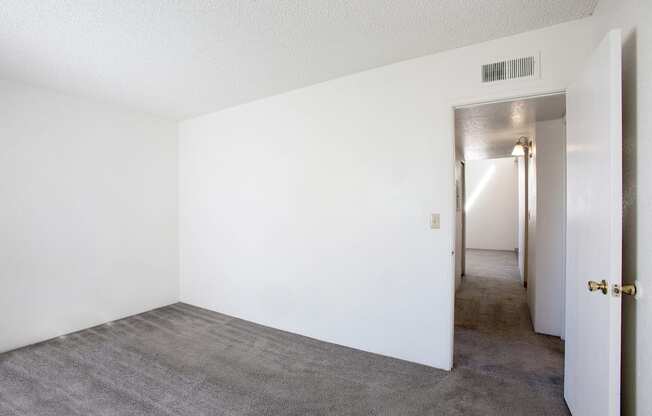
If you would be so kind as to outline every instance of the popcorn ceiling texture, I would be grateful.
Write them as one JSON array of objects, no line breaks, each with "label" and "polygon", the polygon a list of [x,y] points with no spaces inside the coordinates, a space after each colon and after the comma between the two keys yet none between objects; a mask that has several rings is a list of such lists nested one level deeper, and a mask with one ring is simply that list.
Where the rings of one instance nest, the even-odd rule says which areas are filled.
[{"label": "popcorn ceiling texture", "polygon": [[598,0],[551,0],[527,2],[520,0],[401,0],[313,1],[239,0],[219,1],[197,0],[90,1],[74,0],[4,0],[0,9],[0,77],[112,102],[158,115],[180,119],[211,112],[345,75],[412,58],[589,16]]},{"label": "popcorn ceiling texture", "polygon": [[558,119],[564,116],[566,110],[565,95],[552,95],[547,96],[474,106],[457,109],[455,115],[455,124],[456,144],[464,159],[469,160],[504,157],[510,157],[515,142],[520,136],[533,137],[536,122]]}]

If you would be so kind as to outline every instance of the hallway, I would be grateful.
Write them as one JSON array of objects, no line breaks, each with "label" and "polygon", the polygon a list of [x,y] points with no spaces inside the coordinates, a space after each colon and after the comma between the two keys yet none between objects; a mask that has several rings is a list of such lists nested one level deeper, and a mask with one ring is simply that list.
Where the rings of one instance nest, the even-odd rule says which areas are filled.
[{"label": "hallway", "polygon": [[520,282],[515,252],[483,250],[466,250],[466,275],[456,296],[455,311],[455,371],[464,372],[467,377],[475,381],[477,388],[467,394],[487,395],[486,399],[493,412],[483,412],[477,414],[546,415],[569,415],[563,399],[563,343],[559,338],[535,334],[532,329],[525,290]]}]

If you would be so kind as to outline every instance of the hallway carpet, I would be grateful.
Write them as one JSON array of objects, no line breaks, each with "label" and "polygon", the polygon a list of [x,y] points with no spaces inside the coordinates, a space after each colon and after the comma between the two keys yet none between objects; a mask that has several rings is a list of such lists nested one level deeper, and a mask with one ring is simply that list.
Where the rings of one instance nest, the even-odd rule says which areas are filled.
[{"label": "hallway carpet", "polygon": [[538,415],[569,415],[563,396],[563,343],[558,337],[534,334],[528,309],[527,294],[520,281],[517,258],[514,252],[485,250],[466,250],[466,275],[456,295],[455,320],[455,370],[468,372],[475,379],[482,380],[483,385],[477,388],[477,394],[483,396],[488,393],[496,403],[502,397],[511,397],[514,403],[506,407],[502,412],[489,405],[494,410],[485,414]]},{"label": "hallway carpet", "polygon": [[455,370],[449,373],[424,366],[323,342],[273,329],[180,303],[141,314],[0,355],[0,415],[185,415],[533,415],[566,415],[561,395],[562,355],[559,340],[532,334],[526,314],[523,289],[513,280],[468,276],[458,296],[457,309]]}]

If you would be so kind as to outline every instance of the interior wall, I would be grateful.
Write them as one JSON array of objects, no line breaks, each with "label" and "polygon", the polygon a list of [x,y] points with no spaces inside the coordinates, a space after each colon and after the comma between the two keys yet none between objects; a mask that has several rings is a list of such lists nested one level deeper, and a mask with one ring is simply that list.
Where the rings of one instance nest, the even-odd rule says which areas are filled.
[{"label": "interior wall", "polygon": [[537,313],[539,309],[537,306],[538,297],[536,296],[537,290],[537,270],[536,266],[537,262],[537,190],[537,170],[538,148],[535,128],[535,135],[529,139],[529,145],[527,169],[527,185],[528,189],[527,196],[527,232],[526,236],[527,242],[527,257],[525,266],[527,271],[527,296],[531,319],[533,323],[537,321]]},{"label": "interior wall", "polygon": [[525,268],[526,246],[526,220],[527,216],[526,205],[526,163],[524,157],[517,157],[518,183],[518,209],[517,213],[518,219],[518,234],[517,238],[518,242],[518,264],[521,282],[525,282]]},{"label": "interior wall", "polygon": [[[315,338],[446,369],[452,366],[455,217],[453,147],[453,105],[563,90],[591,51],[591,21],[586,19],[382,67],[182,122],[180,126],[180,210],[181,298],[185,302]],[[480,64],[506,56],[523,56],[540,50],[546,69],[541,79],[481,85]],[[430,229],[430,213],[440,213],[441,229]]]},{"label": "interior wall", "polygon": [[562,290],[561,297],[561,333],[560,337],[564,340],[566,339],[566,297],[567,293],[566,284],[566,253],[567,215],[567,197],[568,193],[567,188],[567,146],[566,142],[567,138],[567,119],[565,113],[561,119],[562,129],[561,138],[562,136],[564,142],[563,149],[561,149],[563,159],[562,164],[563,175],[562,178],[563,189],[562,194],[563,201],[562,203],[564,208],[563,215],[562,229],[561,231],[563,247],[562,246],[563,266],[561,277],[561,286]]},{"label": "interior wall", "polygon": [[175,302],[178,296],[177,196],[176,123],[116,109],[112,107],[12,82],[0,80],[0,231],[0,352],[26,345]]},{"label": "interior wall", "polygon": [[466,233],[468,249],[478,249],[514,251],[518,245],[518,172],[515,157],[479,160],[471,160],[466,162],[466,198],[465,207],[467,222]]},{"label": "interior wall", "polygon": [[652,219],[648,214],[652,209],[652,189],[648,178],[652,178],[652,117],[652,24],[652,3],[648,0],[600,0],[594,14],[595,27],[594,40],[596,44],[611,28],[622,28],[623,35],[623,190],[623,282],[628,284],[637,279],[644,292],[643,296],[636,300],[627,297],[623,298],[622,397],[622,415],[652,415],[652,396],[647,389],[652,384],[652,299],[649,294],[652,289],[652,241]]},{"label": "interior wall", "polygon": [[536,208],[533,220],[535,227],[533,238],[533,246],[528,253],[533,253],[529,260],[534,266],[534,272],[528,279],[528,289],[534,302],[533,326],[536,332],[562,337],[564,324],[564,311],[565,237],[566,208],[565,197],[565,140],[563,119],[552,120],[536,123],[534,168],[536,187],[534,204]]}]

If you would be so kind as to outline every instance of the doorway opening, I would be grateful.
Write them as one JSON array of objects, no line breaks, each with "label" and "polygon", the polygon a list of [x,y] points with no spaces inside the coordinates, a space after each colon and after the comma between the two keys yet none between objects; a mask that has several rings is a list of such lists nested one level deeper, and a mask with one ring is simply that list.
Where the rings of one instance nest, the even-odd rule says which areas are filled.
[{"label": "doorway opening", "polygon": [[528,398],[533,404],[546,402],[546,409],[557,408],[561,415],[567,411],[563,398],[565,297],[566,134],[565,129],[566,100],[564,93],[455,107],[455,184],[456,188],[455,285],[455,336],[454,367],[478,373],[478,377],[495,375],[514,383],[515,394],[533,395],[532,391],[522,387],[535,383],[541,387],[538,396]]}]

